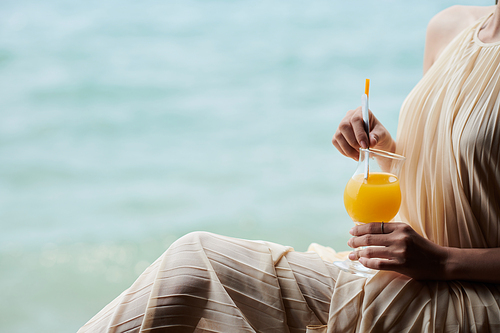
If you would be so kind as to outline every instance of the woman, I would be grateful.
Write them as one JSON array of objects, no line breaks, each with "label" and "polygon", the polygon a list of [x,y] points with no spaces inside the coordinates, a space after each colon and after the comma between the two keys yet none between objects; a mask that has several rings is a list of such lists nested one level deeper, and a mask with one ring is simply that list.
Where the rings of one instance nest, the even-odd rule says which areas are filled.
[{"label": "woman", "polygon": [[[492,104],[497,103],[496,96],[485,97],[486,93],[498,95],[498,75],[490,73],[491,77],[477,78],[497,70],[497,60],[500,56],[496,47],[500,39],[500,16],[497,7],[473,7],[455,6],[443,11],[431,20],[428,30],[424,60],[424,78],[405,102],[398,130],[398,148],[384,127],[372,116],[371,120],[370,147],[397,152],[408,157],[405,171],[423,163],[433,164],[433,170],[401,177],[405,187],[403,211],[413,229],[404,224],[393,224],[385,226],[386,236],[373,236],[368,234],[380,232],[380,225],[374,224],[357,227],[352,231],[357,238],[351,239],[349,244],[353,247],[371,244],[384,245],[384,249],[371,248],[357,253],[364,265],[372,268],[396,271],[418,279],[455,280],[465,280],[500,283],[500,261],[495,262],[495,258],[500,258],[500,248],[490,248],[499,246],[496,225],[499,218],[497,195],[500,191],[496,166],[488,165],[497,159],[500,143],[495,136],[495,122],[488,125],[494,128],[476,128],[479,122],[485,122],[479,117],[495,117],[498,107]],[[366,147],[367,137],[363,129],[360,109],[348,113],[341,123],[333,139],[333,143],[342,154],[357,159],[359,147]],[[469,32],[472,36],[472,46],[464,51],[474,54],[457,54],[454,48],[444,50],[457,35],[469,26],[485,16],[487,20],[481,20],[480,27]],[[445,210],[463,209],[468,205],[472,205],[471,210],[462,212],[463,226],[453,220],[441,221],[456,214]],[[490,220],[495,225],[484,225],[481,231],[484,235],[471,235],[468,230],[475,230],[478,224]],[[431,199],[439,197],[435,191],[448,191],[442,202]],[[448,68],[451,57],[465,57],[455,61],[456,67]],[[444,165],[448,159],[460,161],[454,165]],[[479,172],[489,175],[480,179],[473,179]],[[474,125],[470,119],[457,119],[455,117],[476,117]],[[419,146],[414,139],[424,139]],[[457,196],[456,192],[463,192],[463,198]],[[463,103],[478,103],[478,106],[467,105]],[[418,201],[416,210],[415,204],[407,201]],[[369,257],[391,259],[387,260],[373,259]],[[483,98],[490,98],[487,105]],[[418,237],[415,231],[426,237]]]},{"label": "woman", "polygon": [[334,256],[327,249],[315,246],[316,252],[298,253],[288,247],[266,242],[249,241],[205,233],[192,233],[179,239],[124,292],[87,323],[79,332],[304,332],[307,326],[314,332],[500,332],[500,206],[496,198],[500,191],[500,130],[497,125],[500,113],[500,10],[497,6],[485,7],[454,6],[440,13],[429,23],[424,64],[425,75],[403,104],[396,142],[372,114],[369,138],[364,132],[359,108],[347,113],[334,136],[333,143],[344,155],[356,159],[359,147],[370,147],[397,152],[407,157],[401,177],[403,200],[401,215],[404,222],[387,224],[374,223],[354,227],[349,245],[354,248],[367,245],[379,246],[349,254],[352,259],[358,258],[365,266],[381,270],[370,280],[342,272],[326,260]]}]

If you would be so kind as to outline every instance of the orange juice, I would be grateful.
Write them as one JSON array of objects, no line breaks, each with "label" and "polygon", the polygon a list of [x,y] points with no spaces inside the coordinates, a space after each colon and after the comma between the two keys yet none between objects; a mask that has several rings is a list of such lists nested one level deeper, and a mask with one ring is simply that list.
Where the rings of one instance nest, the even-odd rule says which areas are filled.
[{"label": "orange juice", "polygon": [[356,222],[370,223],[371,222],[388,222],[393,219],[398,212],[401,202],[401,196],[399,180],[395,175],[381,172],[369,173],[368,179],[364,179],[364,174],[357,174],[352,177],[347,184],[344,193],[344,203],[349,216]]}]

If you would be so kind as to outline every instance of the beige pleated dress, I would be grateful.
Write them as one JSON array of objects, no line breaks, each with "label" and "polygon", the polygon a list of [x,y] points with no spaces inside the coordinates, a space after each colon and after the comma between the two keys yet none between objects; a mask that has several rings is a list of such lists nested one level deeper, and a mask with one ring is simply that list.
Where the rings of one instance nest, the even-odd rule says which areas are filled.
[{"label": "beige pleated dress", "polygon": [[[180,238],[126,290],[81,328],[78,332],[306,332],[344,332],[500,332],[500,285],[459,281],[443,282],[434,281],[420,282],[399,274],[381,271],[369,280],[342,272],[328,262],[337,256],[333,250],[316,245],[311,246],[315,252],[299,253],[288,247],[266,242],[236,239],[197,231]],[[422,235],[440,245],[465,248],[480,247],[499,247],[500,195],[500,43],[484,44],[476,37],[485,17],[456,37],[407,98],[401,110],[397,139],[397,152],[407,157],[401,177],[403,200],[401,217]]]}]

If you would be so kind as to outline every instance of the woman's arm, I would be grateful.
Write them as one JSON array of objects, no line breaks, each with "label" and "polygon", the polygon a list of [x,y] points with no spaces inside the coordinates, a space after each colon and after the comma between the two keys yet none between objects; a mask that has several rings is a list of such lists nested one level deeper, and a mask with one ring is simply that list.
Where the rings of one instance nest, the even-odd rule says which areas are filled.
[{"label": "woman's arm", "polygon": [[500,283],[500,248],[469,249],[447,248],[448,253],[448,257],[446,261],[446,274],[447,280],[455,279],[458,280],[465,280],[496,283]]},{"label": "woman's arm", "polygon": [[362,246],[375,246],[352,252],[348,257],[353,260],[358,259],[364,266],[375,269],[395,271],[413,278],[423,280],[464,280],[484,282],[500,283],[500,248],[464,249],[439,246],[416,233],[410,226],[404,223],[384,223],[383,234],[381,223],[371,223],[356,226],[350,230],[354,237],[349,240],[348,245],[354,248]]}]

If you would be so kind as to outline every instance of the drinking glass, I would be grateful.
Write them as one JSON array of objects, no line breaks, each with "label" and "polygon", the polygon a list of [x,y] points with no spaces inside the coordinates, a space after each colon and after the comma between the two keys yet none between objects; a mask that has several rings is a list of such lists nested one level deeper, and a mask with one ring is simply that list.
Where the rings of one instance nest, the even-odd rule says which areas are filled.
[{"label": "drinking glass", "polygon": [[[365,149],[361,148],[357,168],[354,174],[347,183],[344,193],[344,204],[347,212],[355,224],[359,224],[377,222],[390,222],[398,213],[401,203],[401,195],[399,179],[399,174],[405,157],[389,152],[373,149]],[[347,260],[333,262],[336,266],[343,270],[360,276],[369,277],[373,276],[377,271],[364,266],[357,261]]]}]

